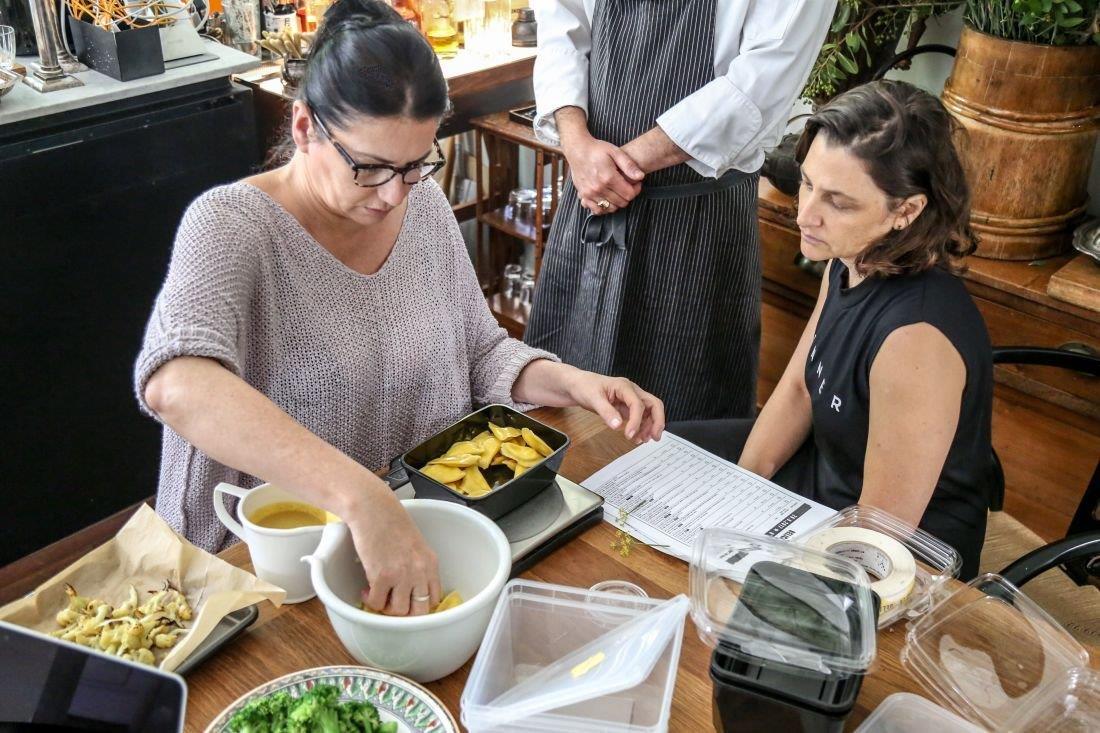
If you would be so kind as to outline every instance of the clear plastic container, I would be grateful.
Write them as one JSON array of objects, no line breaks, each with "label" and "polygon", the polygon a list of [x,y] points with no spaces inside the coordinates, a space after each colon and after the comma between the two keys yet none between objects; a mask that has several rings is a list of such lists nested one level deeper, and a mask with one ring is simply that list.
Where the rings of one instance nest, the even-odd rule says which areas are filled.
[{"label": "clear plastic container", "polygon": [[857,729],[854,733],[926,733],[931,730],[940,733],[985,733],[985,729],[976,726],[951,712],[920,696],[909,693],[896,693],[887,697]]},{"label": "clear plastic container", "polygon": [[[863,568],[850,559],[773,538],[714,528],[702,531],[695,544],[688,577],[692,596],[692,616],[702,640],[713,648],[721,642],[752,656],[826,674],[833,672],[865,673],[876,653],[876,602],[872,597],[869,578]],[[755,591],[751,609],[741,602],[747,591]],[[792,618],[789,612],[792,607],[804,612],[802,616]],[[806,638],[811,632],[817,635],[815,639]]]},{"label": "clear plastic container", "polygon": [[1037,695],[1033,705],[1020,711],[1009,720],[1008,729],[1016,733],[1083,733],[1087,731],[1100,731],[1100,674],[1090,669],[1077,668],[1067,671],[1061,679]]},{"label": "clear plastic container", "polygon": [[866,572],[852,560],[769,537],[756,536],[723,529],[704,530],[696,542],[689,572],[693,619],[702,640],[714,649],[709,669],[713,685],[713,717],[718,731],[802,731],[806,733],[839,733],[858,696],[863,677],[876,655],[876,601]]},{"label": "clear plastic container", "polygon": [[[921,682],[937,701],[973,723],[995,731],[1034,728],[1012,728],[1033,716],[1048,715],[1055,721],[1075,693],[1067,688],[1071,670],[1088,666],[1088,653],[1069,633],[1010,582],[995,574],[979,577],[932,606],[926,614],[909,625],[901,657],[903,665]],[[1083,679],[1075,684],[1095,702],[1097,689],[1093,681]],[[1087,730],[1067,726],[1064,730]]]},{"label": "clear plastic container", "polygon": [[[926,611],[949,579],[957,576],[961,565],[961,558],[955,549],[921,529],[914,528],[887,512],[873,507],[856,505],[847,508],[797,538],[796,543],[824,551],[837,552],[861,564],[871,577],[872,587],[880,597],[879,628],[886,627],[899,620],[916,618]],[[897,549],[898,544],[911,555],[912,580],[908,579],[909,571],[895,564],[889,552]],[[880,547],[873,546],[859,537],[868,531],[886,536]],[[901,557],[900,564],[909,563],[909,557]],[[889,577],[896,570],[897,576]]]},{"label": "clear plastic container", "polygon": [[643,733],[666,731],[689,600],[682,596],[666,601],[514,579],[504,588],[461,697],[462,722],[472,732],[574,731],[578,733]]}]

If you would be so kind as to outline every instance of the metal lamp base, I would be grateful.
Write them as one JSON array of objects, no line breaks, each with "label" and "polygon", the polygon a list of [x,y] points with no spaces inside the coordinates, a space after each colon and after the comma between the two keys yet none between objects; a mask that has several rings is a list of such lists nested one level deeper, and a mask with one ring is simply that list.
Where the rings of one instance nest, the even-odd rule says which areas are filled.
[{"label": "metal lamp base", "polygon": [[77,58],[67,51],[59,52],[58,62],[63,72],[67,74],[74,74],[88,71],[89,67],[82,63]]},{"label": "metal lamp base", "polygon": [[63,74],[49,78],[44,78],[40,75],[40,67],[36,64],[28,64],[28,73],[23,77],[23,82],[39,93],[45,93],[83,86],[83,82],[74,77]]}]

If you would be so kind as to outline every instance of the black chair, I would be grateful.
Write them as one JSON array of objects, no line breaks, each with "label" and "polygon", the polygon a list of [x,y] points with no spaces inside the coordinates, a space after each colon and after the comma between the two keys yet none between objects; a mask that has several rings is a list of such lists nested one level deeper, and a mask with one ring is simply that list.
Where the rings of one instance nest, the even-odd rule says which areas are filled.
[{"label": "black chair", "polygon": [[[983,571],[995,570],[1018,587],[1055,568],[1060,568],[1066,576],[1046,578],[1035,591],[1045,596],[1033,598],[1080,639],[1095,644],[1100,642],[1100,593],[1091,587],[1074,589],[1074,585],[1100,587],[1100,459],[1083,495],[1064,538],[1035,548],[1034,535],[1017,522],[997,513],[1003,508],[1005,479],[999,459],[993,451],[993,478],[990,497],[991,516],[987,540],[999,531],[1007,535],[1015,533],[1017,537],[999,538],[1000,547],[993,548],[989,558],[983,550]],[[1059,367],[1100,378],[1100,358],[1087,354],[1056,349],[1011,346],[994,348],[994,364],[1014,364]],[[1013,540],[1026,533],[1033,538],[1031,542],[1022,541],[1018,551],[1013,552]],[[1009,564],[987,566],[996,561]]]},{"label": "black chair", "polygon": [[1066,537],[1033,550],[1022,556],[1003,569],[1000,574],[1018,586],[1054,567],[1061,567],[1078,586],[1089,584],[1100,586],[1100,494],[1100,461],[1098,461],[1096,470],[1071,522]]},{"label": "black chair", "polygon": [[[1069,350],[1021,346],[993,347],[993,365],[1002,364],[1046,366],[1060,368],[1087,374],[1093,377],[1100,377],[1100,357]],[[991,511],[1003,511],[1005,484],[1005,477],[999,457],[994,449],[992,456],[993,463],[989,507]]]}]

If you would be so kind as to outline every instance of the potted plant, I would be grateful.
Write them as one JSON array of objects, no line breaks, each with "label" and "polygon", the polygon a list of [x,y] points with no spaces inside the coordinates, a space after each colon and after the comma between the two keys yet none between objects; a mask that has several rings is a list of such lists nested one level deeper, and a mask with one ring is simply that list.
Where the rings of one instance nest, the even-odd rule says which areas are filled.
[{"label": "potted plant", "polygon": [[1002,259],[1037,259],[1060,253],[1070,247],[1073,228],[1085,214],[1089,173],[1100,126],[1100,0],[965,0],[963,31],[953,69],[943,92],[944,103],[967,131],[959,143],[972,191],[972,225],[982,239],[977,255]]},{"label": "potted plant", "polygon": [[[817,107],[843,92],[867,82],[886,69],[897,56],[899,40],[906,35],[908,40],[902,56],[907,56],[916,50],[929,18],[949,12],[959,7],[964,0],[840,0],[827,35],[802,92],[802,97]],[[777,188],[791,197],[797,192],[798,169],[792,155],[798,138],[798,133],[785,136],[778,147],[768,153],[761,173]]]},{"label": "potted plant", "polygon": [[957,9],[964,0],[840,0],[827,36],[801,96],[817,106],[850,89],[872,80],[875,74],[895,56],[900,38],[907,36],[907,50],[915,49],[923,35],[928,19]]}]

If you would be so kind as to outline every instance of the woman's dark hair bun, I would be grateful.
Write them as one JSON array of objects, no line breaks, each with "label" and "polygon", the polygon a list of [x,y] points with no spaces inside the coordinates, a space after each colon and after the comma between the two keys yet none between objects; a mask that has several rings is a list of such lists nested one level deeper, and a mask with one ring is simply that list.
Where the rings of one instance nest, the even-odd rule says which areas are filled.
[{"label": "woman's dark hair bun", "polygon": [[396,10],[381,0],[336,0],[325,13],[311,50],[304,77],[299,90],[299,97],[327,122],[339,128],[357,114],[375,117],[409,117],[419,120],[443,117],[449,110],[447,84],[434,51],[416,27],[402,18]]},{"label": "woman's dark hair bun", "polygon": [[322,31],[335,28],[338,24],[348,21],[352,21],[361,28],[366,29],[390,23],[404,22],[403,18],[388,4],[379,0],[338,0],[327,9],[323,16]]}]

